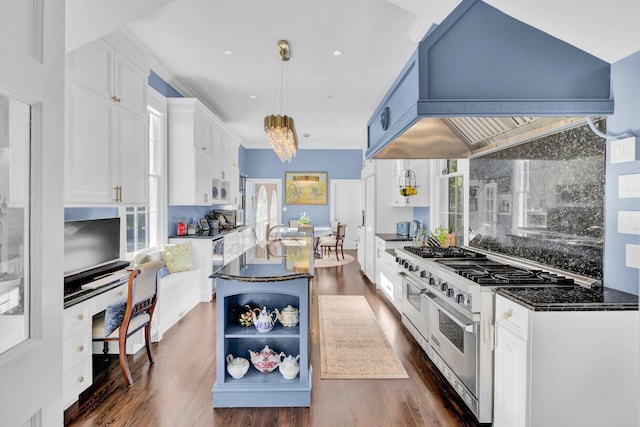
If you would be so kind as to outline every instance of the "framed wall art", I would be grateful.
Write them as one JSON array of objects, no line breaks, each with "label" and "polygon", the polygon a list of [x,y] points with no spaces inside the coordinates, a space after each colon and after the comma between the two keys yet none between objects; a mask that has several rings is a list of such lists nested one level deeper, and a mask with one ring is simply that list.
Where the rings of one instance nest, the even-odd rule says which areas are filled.
[{"label": "framed wall art", "polygon": [[316,205],[327,204],[327,172],[285,172],[285,204],[310,205]]}]

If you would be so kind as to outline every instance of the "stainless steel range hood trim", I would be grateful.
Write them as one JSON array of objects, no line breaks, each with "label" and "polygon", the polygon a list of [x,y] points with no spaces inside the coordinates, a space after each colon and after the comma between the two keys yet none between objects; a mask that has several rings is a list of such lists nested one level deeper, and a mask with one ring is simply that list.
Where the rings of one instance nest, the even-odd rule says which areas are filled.
[{"label": "stainless steel range hood trim", "polygon": [[[450,158],[467,158],[486,152],[529,141],[533,139],[577,125],[585,123],[587,117],[597,111],[600,117],[602,113],[613,112],[613,100],[560,101],[556,100],[480,101],[467,100],[451,101],[419,101],[400,117],[374,147],[367,150],[367,158],[381,159],[420,158],[445,159]],[[464,121],[467,129],[463,130],[456,125]],[[391,134],[395,134],[392,140],[385,144]],[[469,138],[470,133],[479,138]],[[486,135],[480,140],[480,135]]]}]

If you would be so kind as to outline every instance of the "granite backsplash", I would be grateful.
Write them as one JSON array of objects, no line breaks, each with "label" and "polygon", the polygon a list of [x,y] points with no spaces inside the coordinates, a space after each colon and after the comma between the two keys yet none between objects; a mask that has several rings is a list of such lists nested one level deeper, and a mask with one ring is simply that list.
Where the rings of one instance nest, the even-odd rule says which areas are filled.
[{"label": "granite backsplash", "polygon": [[[605,139],[598,137],[586,124],[470,160],[470,246],[524,259],[584,276],[602,279],[604,210],[605,161]],[[597,126],[604,128],[604,121],[600,121]]]}]

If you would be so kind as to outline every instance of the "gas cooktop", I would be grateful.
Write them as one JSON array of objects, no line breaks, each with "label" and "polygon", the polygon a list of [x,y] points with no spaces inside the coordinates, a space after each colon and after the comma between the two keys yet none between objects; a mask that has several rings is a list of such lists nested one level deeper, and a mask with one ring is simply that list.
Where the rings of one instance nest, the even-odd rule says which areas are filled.
[{"label": "gas cooktop", "polygon": [[528,269],[486,260],[479,260],[475,262],[469,260],[461,261],[451,260],[453,261],[442,260],[438,263],[444,266],[459,275],[478,284],[494,286],[501,285],[574,285],[574,280],[560,275],[540,270]]},{"label": "gas cooktop", "polygon": [[448,247],[434,247],[424,246],[420,247],[406,246],[403,249],[422,258],[446,258],[483,259],[487,257],[483,254],[459,247],[452,246]]}]

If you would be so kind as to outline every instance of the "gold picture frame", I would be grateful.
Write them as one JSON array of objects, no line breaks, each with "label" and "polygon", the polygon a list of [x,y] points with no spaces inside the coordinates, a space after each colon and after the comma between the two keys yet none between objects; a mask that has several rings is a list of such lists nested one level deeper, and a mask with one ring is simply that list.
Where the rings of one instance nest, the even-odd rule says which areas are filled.
[{"label": "gold picture frame", "polygon": [[318,205],[327,204],[327,172],[285,172],[285,204],[302,205]]}]

